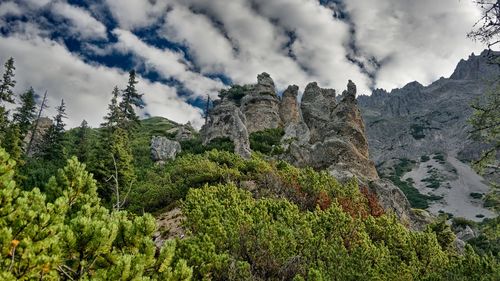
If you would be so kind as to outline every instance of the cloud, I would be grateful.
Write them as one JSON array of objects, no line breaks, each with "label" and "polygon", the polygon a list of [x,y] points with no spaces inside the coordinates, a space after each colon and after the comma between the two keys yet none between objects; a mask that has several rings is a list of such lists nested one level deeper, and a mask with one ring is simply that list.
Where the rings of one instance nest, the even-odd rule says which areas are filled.
[{"label": "cloud", "polygon": [[254,81],[257,74],[264,71],[270,73],[279,88],[283,89],[290,84],[297,84],[303,89],[308,82],[317,81],[324,87],[332,87],[342,90],[348,79],[354,80],[362,91],[368,91],[368,79],[358,68],[346,59],[346,51],[343,45],[349,35],[347,25],[333,17],[331,9],[325,7],[314,1],[248,1],[236,0],[229,3],[225,1],[209,1],[185,0],[174,3],[166,16],[162,35],[169,39],[187,46],[197,66],[205,73],[223,73],[237,83],[250,83]]},{"label": "cloud", "polygon": [[67,28],[72,34],[76,34],[82,39],[107,39],[106,27],[100,22],[96,19],[85,9],[61,2],[57,2],[52,5],[51,10],[57,17],[64,18],[68,20],[72,24]]},{"label": "cloud", "polygon": [[151,69],[160,73],[165,79],[174,78],[180,82],[194,94],[191,98],[204,97],[208,94],[214,94],[220,89],[226,87],[220,80],[213,80],[193,71],[190,70],[189,62],[185,60],[183,54],[167,49],[160,49],[149,45],[140,40],[138,37],[129,31],[118,29],[114,29],[113,34],[117,36],[118,41],[115,47],[122,52],[130,52],[135,56],[140,58],[140,61],[145,65],[147,69]]},{"label": "cloud", "polygon": [[[115,84],[123,88],[127,81],[127,73],[117,69],[96,65],[87,64],[79,57],[72,54],[63,46],[56,42],[45,38],[35,37],[27,39],[16,36],[0,37],[0,60],[5,61],[9,55],[15,57],[16,71],[16,92],[22,92],[32,85],[39,94],[48,91],[50,108],[47,112],[48,117],[53,115],[55,107],[63,97],[67,104],[68,122],[69,127],[78,126],[83,119],[87,120],[92,126],[98,126],[106,112],[112,90]],[[152,115],[164,116],[178,122],[183,123],[190,121],[196,126],[200,127],[202,122],[200,110],[190,105],[183,99],[177,96],[176,90],[161,83],[151,82],[139,76],[138,90],[143,93],[146,104],[145,110]]]},{"label": "cloud", "polygon": [[16,3],[9,1],[7,2],[0,3],[0,17],[2,17],[6,15],[15,15],[17,16],[22,14],[22,10],[21,9]]},{"label": "cloud", "polygon": [[466,38],[466,34],[478,18],[480,14],[473,1],[439,0],[441,1],[427,0],[412,1],[408,0],[386,0],[374,1],[350,0],[344,2],[356,30],[354,39],[361,52],[368,57],[372,56],[382,63],[380,70],[376,75],[376,86],[381,88],[390,89],[402,86],[411,81],[416,80],[425,84],[432,82],[441,76],[449,76],[460,59],[468,56],[472,51],[479,52],[485,47]]},{"label": "cloud", "polygon": [[147,27],[159,21],[166,10],[169,0],[158,1],[138,0],[105,0],[106,3],[111,13],[121,28],[132,30],[138,28]]}]

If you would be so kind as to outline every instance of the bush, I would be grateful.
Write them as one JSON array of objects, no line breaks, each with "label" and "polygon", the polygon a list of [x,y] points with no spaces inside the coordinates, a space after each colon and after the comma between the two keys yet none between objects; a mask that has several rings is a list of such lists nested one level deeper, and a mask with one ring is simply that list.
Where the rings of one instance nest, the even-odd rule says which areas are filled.
[{"label": "bush", "polygon": [[280,143],[282,138],[284,134],[284,128],[275,128],[273,129],[268,129],[261,131],[251,133],[249,137],[250,141],[250,146],[253,151],[260,152],[267,155],[275,155],[284,153],[284,150]]}]

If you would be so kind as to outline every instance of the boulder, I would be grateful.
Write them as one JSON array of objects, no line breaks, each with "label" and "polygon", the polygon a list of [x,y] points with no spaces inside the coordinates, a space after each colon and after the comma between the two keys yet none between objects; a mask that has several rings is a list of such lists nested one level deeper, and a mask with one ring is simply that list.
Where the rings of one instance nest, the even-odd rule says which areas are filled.
[{"label": "boulder", "polygon": [[163,162],[168,160],[175,159],[176,155],[181,152],[181,147],[179,142],[171,140],[165,137],[161,136],[153,136],[151,140],[151,146],[150,144],[151,154],[152,160],[156,162]]},{"label": "boulder", "polygon": [[285,126],[292,123],[296,124],[302,121],[302,117],[300,111],[297,99],[299,86],[294,85],[290,85],[283,93],[279,108],[279,114],[282,122]]}]

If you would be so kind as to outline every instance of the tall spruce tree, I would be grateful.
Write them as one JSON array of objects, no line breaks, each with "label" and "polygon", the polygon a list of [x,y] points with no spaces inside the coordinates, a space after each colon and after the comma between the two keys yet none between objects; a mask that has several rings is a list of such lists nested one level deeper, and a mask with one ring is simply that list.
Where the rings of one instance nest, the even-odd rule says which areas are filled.
[{"label": "tall spruce tree", "polygon": [[27,89],[27,91],[20,95],[20,104],[18,108],[17,107],[13,116],[13,120],[19,127],[21,139],[22,137],[23,139],[32,127],[36,117],[36,107],[35,94],[33,88]]},{"label": "tall spruce tree", "polygon": [[112,92],[112,97],[109,105],[108,106],[108,112],[106,116],[104,118],[105,122],[101,124],[101,126],[109,129],[111,128],[115,128],[124,122],[124,118],[118,102],[119,96],[119,90],[117,86],[115,86]]},{"label": "tall spruce tree", "polygon": [[14,79],[14,75],[15,68],[14,63],[14,59],[11,57],[5,62],[4,67],[5,68],[1,83],[0,84],[0,103],[8,102],[9,103],[14,103],[14,96],[13,89],[15,86],[16,82]]},{"label": "tall spruce tree", "polygon": [[42,158],[46,160],[52,161],[59,162],[65,159],[64,150],[64,138],[65,124],[63,119],[67,118],[65,111],[65,104],[63,98],[60,105],[57,108],[57,113],[53,120],[53,124],[49,128],[45,134],[42,142],[41,153]]},{"label": "tall spruce tree", "polygon": [[92,149],[90,141],[90,129],[86,120],[83,120],[77,130],[77,135],[76,133],[77,138],[75,144],[77,149],[76,151],[76,155],[80,162],[85,163],[89,160],[91,153],[91,149]]},{"label": "tall spruce tree", "polygon": [[4,67],[5,68],[4,73],[0,82],[0,144],[4,141],[5,134],[9,125],[8,115],[8,111],[5,106],[5,103],[14,103],[14,96],[13,89],[16,83],[14,79],[14,72],[15,68],[14,63],[14,59],[11,57],[5,62]]},{"label": "tall spruce tree", "polygon": [[136,73],[134,69],[129,72],[129,80],[127,86],[123,91],[122,95],[122,99],[119,106],[123,114],[127,131],[134,128],[139,125],[139,118],[135,112],[135,108],[144,108],[144,103],[142,99],[143,94],[139,94],[135,86],[138,82],[136,79]]}]

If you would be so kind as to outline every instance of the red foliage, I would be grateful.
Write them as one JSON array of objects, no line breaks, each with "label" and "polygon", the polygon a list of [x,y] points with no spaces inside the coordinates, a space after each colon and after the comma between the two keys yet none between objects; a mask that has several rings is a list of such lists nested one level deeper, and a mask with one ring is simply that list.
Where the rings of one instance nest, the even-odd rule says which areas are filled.
[{"label": "red foliage", "polygon": [[367,186],[363,186],[362,188],[361,186],[361,193],[367,198],[368,202],[368,206],[370,211],[370,215],[374,217],[378,217],[384,214],[384,210],[381,206],[377,197],[375,193],[368,190]]},{"label": "red foliage", "polygon": [[324,191],[320,191],[318,195],[316,203],[322,209],[320,210],[324,210],[330,207],[332,200],[328,194]]}]

